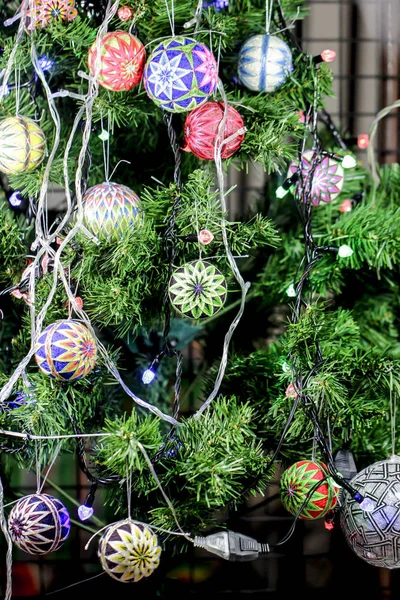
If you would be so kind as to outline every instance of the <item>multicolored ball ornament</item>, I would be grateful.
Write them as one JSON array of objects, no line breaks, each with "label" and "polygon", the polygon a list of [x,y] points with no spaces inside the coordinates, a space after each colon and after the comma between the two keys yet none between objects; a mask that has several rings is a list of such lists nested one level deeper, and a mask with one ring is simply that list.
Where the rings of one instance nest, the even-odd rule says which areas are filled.
[{"label": "multicolored ball ornament", "polygon": [[184,316],[189,318],[196,319],[204,317],[209,317],[217,313],[223,306],[226,300],[227,294],[227,286],[225,278],[217,268],[209,262],[197,260],[176,269],[172,275],[169,284],[169,297],[172,304],[176,310]]},{"label": "multicolored ball ornament", "polygon": [[129,188],[123,185],[110,182],[106,182],[94,186],[88,189],[83,198],[83,218],[86,228],[102,241],[111,241],[120,239],[123,234],[131,229],[134,225],[138,223],[141,210],[139,197]]},{"label": "multicolored ball ornament", "polygon": [[34,15],[29,9],[26,14],[32,19],[28,29],[32,29],[35,27],[46,27],[52,20],[63,21],[72,21],[77,17],[78,13],[77,9],[75,7],[75,0],[36,0],[35,5],[35,11]]},{"label": "multicolored ball ornament", "polygon": [[[340,163],[328,156],[324,156],[318,159],[316,166],[313,165],[316,156],[314,150],[307,150],[302,154],[301,168],[303,183],[303,189],[307,191],[310,190],[310,197],[311,201],[314,205],[318,205],[320,201],[329,202],[335,199],[339,194],[343,186],[344,180],[344,172]],[[298,172],[298,163],[292,162],[289,167],[287,178]],[[300,182],[296,186],[300,194]],[[312,176],[312,183],[308,180]]]},{"label": "multicolored ball ornament", "polygon": [[341,526],[347,542],[356,555],[371,565],[391,569],[400,568],[400,457],[394,455],[388,459],[376,462],[361,471],[350,481],[350,485],[354,487],[364,498],[369,499],[372,510],[366,510],[344,489],[341,513]]},{"label": "multicolored ball ornament", "polygon": [[[106,33],[101,42],[100,49],[100,69],[98,79],[99,85],[109,90],[117,92],[130,90],[139,83],[142,77],[146,56],[145,49],[141,41],[133,35],[124,31],[118,31]],[[95,77],[97,62],[97,39],[92,45],[89,51],[88,64],[91,75]]]},{"label": "multicolored ball ornament", "polygon": [[[288,512],[305,520],[311,520],[321,518],[334,508],[338,501],[339,488],[329,475],[326,465],[320,462],[316,462],[307,460],[303,460],[295,463],[282,474],[280,483],[281,497],[282,504]],[[306,501],[306,505],[302,506]]]},{"label": "multicolored ball ornament", "polygon": [[31,171],[38,167],[45,157],[46,151],[46,142],[44,133],[33,119],[25,117],[17,116],[15,117],[9,117],[0,122],[0,171],[8,175]]},{"label": "multicolored ball ornament", "polygon": [[177,36],[164,41],[152,52],[146,64],[144,74],[144,85],[147,93],[154,102],[166,111],[175,112],[182,112],[189,111],[206,102],[217,86],[218,78],[218,68],[215,58],[208,48],[194,39],[183,36]]},{"label": "multicolored ball ornament", "polygon": [[[182,150],[190,151],[199,158],[205,160],[213,160],[215,147],[220,123],[224,115],[224,104],[219,102],[210,101],[205,103],[193,111],[187,116],[184,127],[185,146]],[[245,127],[242,117],[234,107],[228,106],[227,116],[224,134],[224,140],[232,136]],[[228,158],[234,154],[239,148],[244,138],[244,132],[239,134],[227,143],[222,145],[221,156],[224,159]]]},{"label": "multicolored ball ornament", "polygon": [[278,87],[284,83],[292,70],[292,56],[289,46],[281,39],[275,36],[259,34],[251,37],[242,46],[239,53],[238,76],[241,83],[250,90],[260,92],[272,92]]},{"label": "multicolored ball ornament", "polygon": [[99,542],[98,553],[103,570],[113,578],[125,583],[137,582],[144,577],[149,577],[159,565],[161,550],[158,539],[149,526],[139,522],[126,519],[113,524],[106,529]]},{"label": "multicolored ball ornament", "polygon": [[67,509],[59,500],[47,494],[34,494],[23,497],[16,503],[9,514],[8,527],[12,540],[21,550],[33,555],[47,554],[60,548],[64,541],[68,538],[70,531],[70,518]]},{"label": "multicolored ball ornament", "polygon": [[41,371],[52,378],[64,381],[71,381],[80,379],[88,375],[95,366],[97,357],[97,348],[95,339],[89,330],[79,322],[70,319],[57,321],[44,329],[37,342],[35,352],[35,359]]}]

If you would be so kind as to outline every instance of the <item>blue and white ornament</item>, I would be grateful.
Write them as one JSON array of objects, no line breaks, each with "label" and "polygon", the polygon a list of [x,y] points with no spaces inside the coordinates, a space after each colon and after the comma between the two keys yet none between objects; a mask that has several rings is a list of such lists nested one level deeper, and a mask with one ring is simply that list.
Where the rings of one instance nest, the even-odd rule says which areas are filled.
[{"label": "blue and white ornament", "polygon": [[262,34],[253,36],[246,41],[241,48],[239,56],[238,72],[239,80],[244,86],[253,91],[273,92],[278,87],[284,83],[293,69],[291,52],[289,46],[281,39],[275,36]]},{"label": "blue and white ornament", "polygon": [[149,97],[159,106],[166,111],[178,113],[191,111],[205,102],[216,89],[218,81],[218,67],[215,58],[210,50],[203,44],[194,39],[183,36],[177,36],[163,41],[152,53],[146,63],[143,80],[145,89]]},{"label": "blue and white ornament", "polygon": [[33,555],[47,554],[60,548],[69,535],[70,531],[70,518],[67,509],[59,500],[50,495],[35,493],[22,498],[13,506],[8,519],[8,529],[12,540],[17,547],[26,552]]}]

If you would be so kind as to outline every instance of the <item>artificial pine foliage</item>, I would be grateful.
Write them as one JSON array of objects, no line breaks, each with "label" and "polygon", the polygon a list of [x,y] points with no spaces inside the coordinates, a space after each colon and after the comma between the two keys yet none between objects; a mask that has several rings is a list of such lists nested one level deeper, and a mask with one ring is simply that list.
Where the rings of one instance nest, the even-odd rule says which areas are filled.
[{"label": "artificial pine foliage", "polygon": [[[304,150],[326,151],[339,163],[354,151],[336,147],[337,137],[318,120],[333,89],[330,67],[302,51],[288,23],[306,16],[305,1],[293,0],[272,3],[271,28],[291,47],[294,68],[274,93],[255,93],[243,87],[237,77],[238,51],[245,40],[264,31],[265,1],[236,0],[222,8],[209,1],[195,14],[197,2],[156,0],[118,3],[132,9],[133,20],[123,21],[117,17],[117,3],[76,1],[77,17],[70,20],[53,17],[44,26],[30,27],[26,11],[47,3],[24,0],[20,12],[27,25],[18,31],[20,19],[0,28],[0,73],[8,78],[0,95],[0,119],[18,114],[39,120],[49,148],[45,161],[35,170],[1,177],[3,191],[0,208],[0,273],[2,310],[0,419],[4,486],[8,493],[7,474],[13,469],[33,470],[56,459],[58,452],[73,455],[78,449],[79,463],[89,481],[107,489],[102,498],[119,519],[127,516],[127,487],[135,492],[130,509],[133,518],[171,533],[164,543],[181,545],[172,532],[200,535],[215,525],[224,526],[227,509],[234,511],[252,494],[264,493],[278,461],[287,466],[318,452],[335,478],[331,454],[349,443],[361,467],[391,454],[390,400],[400,392],[399,294],[398,267],[400,262],[399,165],[379,168],[379,186],[360,163],[345,172],[343,191],[331,202],[310,206],[308,185],[290,185],[284,198],[277,194],[292,161],[300,162]],[[148,56],[160,40],[171,37],[171,23],[176,35],[186,35],[208,46],[218,59],[221,84],[214,99],[231,103],[242,114],[246,132],[239,151],[221,167],[246,171],[252,162],[265,171],[269,179],[254,211],[233,222],[223,201],[233,190],[222,190],[217,161],[202,161],[183,151],[185,114],[165,114],[146,94],[142,82],[128,92],[109,92],[88,78],[88,50],[102,32],[128,30],[144,43]],[[70,318],[83,319],[97,337],[99,361],[88,377],[69,383],[42,375],[32,357],[40,331],[53,322]],[[174,269],[200,258],[215,265],[227,279],[228,299],[217,315],[195,321],[178,316],[169,304],[168,283]],[[99,241],[80,224],[81,201],[86,190],[109,179],[127,186],[140,196],[142,218],[117,239]],[[55,184],[63,188],[72,206],[54,211],[46,210],[46,189]],[[2,20],[12,19],[20,4],[12,1],[1,7]],[[18,190],[29,209],[20,210],[7,199]],[[44,348],[49,362],[57,360],[53,346]],[[155,381],[145,386],[141,378],[146,368]],[[248,294],[232,264],[251,285]],[[206,230],[207,244],[201,244],[199,232]],[[90,433],[90,451],[81,442]],[[340,209],[351,198],[351,212]],[[236,328],[230,348],[228,334]]]}]

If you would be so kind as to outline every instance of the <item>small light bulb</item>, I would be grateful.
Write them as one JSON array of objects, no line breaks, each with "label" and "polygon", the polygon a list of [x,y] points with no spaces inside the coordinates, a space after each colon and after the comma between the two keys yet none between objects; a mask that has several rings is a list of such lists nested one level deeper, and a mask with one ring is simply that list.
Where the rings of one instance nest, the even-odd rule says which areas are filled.
[{"label": "small light bulb", "polygon": [[109,133],[107,131],[103,129],[99,135],[98,137],[104,142],[109,140]]},{"label": "small light bulb", "polygon": [[347,245],[343,245],[339,247],[338,253],[339,257],[344,258],[350,257],[353,253],[353,250]]},{"label": "small light bulb", "polygon": [[356,160],[353,156],[349,155],[347,155],[343,158],[342,163],[342,167],[346,169],[355,167],[357,165],[357,161]]},{"label": "small light bulb", "polygon": [[49,58],[45,55],[43,55],[38,58],[38,63],[40,66],[43,72],[49,71],[53,68],[55,63],[53,59]]},{"label": "small light bulb", "polygon": [[287,296],[292,297],[296,297],[296,290],[293,284],[292,284],[287,288],[286,292]]},{"label": "small light bulb", "polygon": [[364,498],[362,502],[360,504],[360,508],[365,512],[371,512],[373,511],[375,507],[375,503],[372,499],[368,498]]},{"label": "small light bulb", "polygon": [[287,195],[287,194],[289,191],[289,189],[286,189],[282,186],[280,186],[276,191],[276,197],[280,199]]},{"label": "small light bulb", "polygon": [[18,207],[22,204],[23,200],[22,196],[20,191],[14,191],[9,198],[9,202],[11,206],[16,207]]},{"label": "small light bulb", "polygon": [[150,369],[147,369],[143,372],[142,377],[142,382],[145,384],[149,384],[154,380],[155,376],[156,375],[154,371]]},{"label": "small light bulb", "polygon": [[359,134],[357,138],[357,145],[360,149],[364,149],[368,147],[369,143],[369,135],[367,134]]},{"label": "small light bulb", "polygon": [[291,369],[290,365],[286,362],[285,361],[282,365],[282,371],[287,373],[291,371]]},{"label": "small light bulb", "polygon": [[336,51],[330,49],[326,49],[321,52],[321,57],[323,61],[329,63],[333,61],[336,57]]},{"label": "small light bulb", "polygon": [[347,212],[351,212],[352,208],[352,204],[351,199],[347,199],[343,200],[340,206],[339,211],[343,213]]},{"label": "small light bulb", "polygon": [[79,516],[80,520],[84,521],[90,518],[94,513],[94,509],[90,506],[90,507],[84,504],[79,506],[77,511]]}]

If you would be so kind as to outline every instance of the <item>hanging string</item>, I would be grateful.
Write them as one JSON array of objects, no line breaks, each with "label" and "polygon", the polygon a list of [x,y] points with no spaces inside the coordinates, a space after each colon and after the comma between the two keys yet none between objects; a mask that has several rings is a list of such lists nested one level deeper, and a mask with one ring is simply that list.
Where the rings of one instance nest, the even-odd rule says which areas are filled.
[{"label": "hanging string", "polygon": [[19,67],[15,69],[15,86],[16,104],[16,108],[15,112],[17,117],[19,116],[20,112],[20,98],[21,72]]},{"label": "hanging string", "polygon": [[36,441],[35,439],[35,445],[34,443],[35,448],[35,452],[36,480],[36,493],[39,494],[40,492],[40,484],[41,474],[40,457],[40,453],[38,449],[37,439]]},{"label": "hanging string", "polygon": [[59,589],[49,592],[48,592],[44,595],[47,596],[55,594],[61,592],[65,590],[85,583],[100,577],[101,576],[106,575],[106,571],[102,571],[102,572],[95,575],[91,577],[86,578],[82,580],[69,585]]},{"label": "hanging string", "polygon": [[118,162],[114,168],[110,176],[110,180],[112,181],[114,174],[119,166],[120,164],[124,162],[124,163],[131,164],[131,161],[125,160],[126,159],[122,159],[118,161]]},{"label": "hanging string", "polygon": [[390,398],[390,412],[391,430],[392,452],[393,457],[396,453],[396,396],[393,389],[393,377],[392,370],[390,370],[389,390]]},{"label": "hanging string", "polygon": [[129,470],[129,467],[127,463],[126,468],[126,481],[127,501],[127,505],[128,519],[131,520],[131,505],[132,495],[131,491],[132,483],[132,476]]},{"label": "hanging string", "polygon": [[60,443],[59,443],[56,448],[54,456],[44,476],[41,485],[40,483],[40,488],[38,488],[38,493],[40,494],[45,484],[49,474],[56,460],[61,449],[62,444]]},{"label": "hanging string", "polygon": [[[107,134],[107,139],[104,139],[103,135],[102,137],[102,142],[103,158],[104,168],[105,180],[108,184],[109,182],[109,145],[107,145],[107,142],[109,138],[109,121],[108,123]],[[101,110],[101,114],[100,117],[102,133],[104,132],[103,114]]]},{"label": "hanging string", "polygon": [[272,20],[273,8],[274,0],[266,0],[265,4],[266,22],[265,28],[266,30],[266,34],[268,35],[270,34],[271,18]]},{"label": "hanging string", "polygon": [[171,0],[171,10],[170,12],[169,4],[169,0],[165,0],[165,4],[169,21],[171,30],[172,36],[175,36],[174,19],[174,0]]},{"label": "hanging string", "polygon": [[2,481],[0,476],[0,526],[7,543],[6,566],[6,589],[4,597],[4,600],[9,600],[12,596],[12,540],[8,528],[4,513],[4,491]]}]

